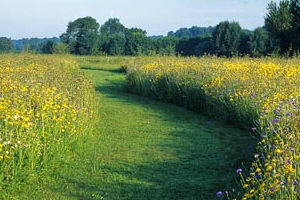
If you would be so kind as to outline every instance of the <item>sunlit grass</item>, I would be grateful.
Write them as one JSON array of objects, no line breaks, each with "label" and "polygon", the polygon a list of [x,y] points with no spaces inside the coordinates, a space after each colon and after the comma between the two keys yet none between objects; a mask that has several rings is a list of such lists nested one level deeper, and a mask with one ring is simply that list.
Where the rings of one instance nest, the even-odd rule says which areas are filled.
[{"label": "sunlit grass", "polygon": [[69,57],[30,55],[26,54],[16,55],[0,55],[0,135],[0,190],[14,187],[11,185],[17,185],[35,177],[49,166],[55,164],[55,159],[60,159],[65,153],[69,151],[69,145],[77,139],[78,135],[86,134],[91,128],[96,104],[94,90],[92,84],[80,70],[75,60]]},{"label": "sunlit grass", "polygon": [[[300,60],[296,58],[292,59],[266,58],[262,59],[240,58],[227,59],[214,57],[192,58],[159,57],[145,60],[139,59],[134,62],[129,62],[128,67],[127,86],[130,91],[164,101],[172,102],[223,120],[253,132],[262,139],[257,146],[259,153],[253,156],[254,161],[252,166],[250,175],[244,173],[245,178],[241,179],[241,187],[244,194],[238,198],[273,199],[299,199],[299,164],[300,160],[299,153],[299,148],[300,109],[299,105],[300,91]],[[241,176],[243,172],[239,171],[237,175]]]},{"label": "sunlit grass", "polygon": [[123,68],[123,67],[126,62],[134,59],[134,57],[116,56],[77,56],[76,58],[78,61],[81,69],[100,70],[105,70],[114,72],[125,72],[125,68]]}]

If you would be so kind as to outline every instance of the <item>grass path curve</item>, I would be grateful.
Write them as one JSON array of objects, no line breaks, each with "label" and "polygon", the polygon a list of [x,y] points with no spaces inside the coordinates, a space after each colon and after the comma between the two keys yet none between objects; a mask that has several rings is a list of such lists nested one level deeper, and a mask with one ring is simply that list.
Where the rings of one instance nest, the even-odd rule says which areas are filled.
[{"label": "grass path curve", "polygon": [[215,193],[222,189],[229,189],[236,186],[235,181],[235,169],[248,157],[253,155],[254,142],[249,133],[209,119],[203,116],[174,105],[150,100],[146,98],[127,93],[122,86],[125,80],[125,76],[114,71],[104,70],[84,70],[94,78],[96,84],[95,88],[99,93],[99,121],[95,133],[85,137],[77,148],[73,151],[73,156],[58,168],[53,175],[55,182],[48,184],[52,187],[45,189],[35,190],[37,199],[69,199],[96,200],[100,199],[113,200],[198,200],[215,199]]},{"label": "grass path curve", "polygon": [[89,152],[96,151],[94,157],[90,160],[91,164],[96,161],[95,169],[91,170],[93,174],[89,177],[95,177],[99,194],[104,199],[214,199],[217,190],[234,187],[235,168],[240,167],[244,158],[251,155],[250,149],[254,146],[248,133],[214,121],[174,105],[154,101],[124,92],[121,87],[124,81],[124,75],[102,70],[87,70],[85,71],[94,77],[97,91],[101,94],[100,103],[100,108],[99,134],[87,150]]}]

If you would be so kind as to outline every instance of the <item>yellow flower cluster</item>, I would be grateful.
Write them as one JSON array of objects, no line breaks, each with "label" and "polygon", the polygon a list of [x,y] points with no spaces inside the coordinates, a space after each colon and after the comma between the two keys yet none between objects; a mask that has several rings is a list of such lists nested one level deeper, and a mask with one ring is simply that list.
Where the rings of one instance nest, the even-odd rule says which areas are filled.
[{"label": "yellow flower cluster", "polygon": [[20,55],[1,55],[0,58],[0,151],[0,175],[6,180],[13,177],[17,173],[25,169],[34,171],[56,154],[61,154],[64,149],[68,148],[66,142],[76,138],[76,135],[84,133],[87,129],[89,125],[89,121],[93,116],[93,112],[95,103],[93,86],[79,69],[78,65],[72,58],[56,56],[47,56],[22,54]]},{"label": "yellow flower cluster", "polygon": [[300,173],[299,167],[300,163],[300,79],[300,59],[296,58],[289,59],[271,58],[254,59],[250,58],[233,58],[229,59],[213,57],[191,58],[159,57],[144,61],[139,60],[134,64],[129,63],[127,85],[131,91],[141,93],[161,100],[174,102],[206,113],[215,117],[221,118],[245,128],[250,128],[262,138],[258,144],[259,154],[255,156],[250,175],[241,179],[244,194],[238,198],[243,199],[300,199],[300,193],[299,181]]}]

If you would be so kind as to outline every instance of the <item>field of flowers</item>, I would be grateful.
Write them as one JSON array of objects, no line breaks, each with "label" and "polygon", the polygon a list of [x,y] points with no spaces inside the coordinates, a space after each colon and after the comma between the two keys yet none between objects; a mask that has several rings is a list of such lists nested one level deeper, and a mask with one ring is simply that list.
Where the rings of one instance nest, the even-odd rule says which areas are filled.
[{"label": "field of flowers", "polygon": [[160,100],[175,103],[196,111],[221,119],[250,131],[261,139],[257,145],[257,154],[253,155],[253,163],[250,169],[239,168],[233,170],[240,179],[241,183],[241,192],[234,192],[227,188],[222,191],[216,191],[216,195],[224,198],[233,199],[300,199],[300,188],[299,184],[300,178],[300,142],[300,58],[287,59],[273,58],[254,59],[248,58],[234,58],[230,59],[211,57],[195,58],[155,57],[143,58],[127,63],[127,88],[132,92],[142,94]]},{"label": "field of flowers", "polygon": [[70,57],[32,55],[22,54],[20,55],[0,55],[0,161],[0,188],[7,186],[14,180],[24,181],[31,175],[43,169],[47,163],[54,159],[63,155],[68,149],[70,144],[75,141],[78,135],[85,134],[91,127],[91,120],[95,104],[95,97],[93,85],[85,75],[80,71],[77,63]]}]

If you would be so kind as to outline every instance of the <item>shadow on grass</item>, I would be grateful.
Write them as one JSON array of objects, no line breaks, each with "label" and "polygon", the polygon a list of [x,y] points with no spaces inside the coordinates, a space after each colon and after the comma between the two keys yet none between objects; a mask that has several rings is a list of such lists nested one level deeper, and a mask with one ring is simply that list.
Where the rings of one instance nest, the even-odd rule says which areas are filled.
[{"label": "shadow on grass", "polygon": [[[103,174],[115,174],[116,177],[128,177],[123,179],[117,178],[111,181],[107,181],[95,178],[100,182],[91,185],[88,181],[73,180],[66,178],[67,182],[72,182],[74,190],[85,190],[84,194],[70,190],[69,195],[81,199],[87,199],[94,200],[99,199],[154,200],[195,200],[218,199],[215,195],[217,191],[235,189],[239,186],[236,182],[235,170],[243,163],[246,169],[250,166],[253,156],[256,143],[255,139],[248,133],[219,122],[214,121],[200,115],[174,105],[150,100],[143,97],[127,93],[121,85],[125,79],[118,80],[102,77],[101,81],[101,85],[96,86],[96,90],[107,98],[120,102],[125,106],[136,106],[150,110],[149,116],[154,114],[160,121],[165,122],[170,128],[166,127],[167,131],[168,139],[157,139],[155,144],[149,144],[150,149],[139,153],[145,156],[149,155],[149,159],[139,163],[124,163],[120,166],[113,166],[106,164],[98,166],[98,170]],[[168,157],[160,160],[151,159],[151,148],[155,148],[158,153],[172,155],[172,158]],[[153,132],[153,137],[158,134]]]}]

